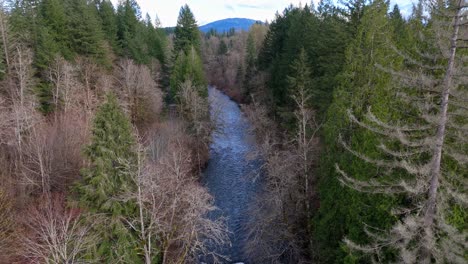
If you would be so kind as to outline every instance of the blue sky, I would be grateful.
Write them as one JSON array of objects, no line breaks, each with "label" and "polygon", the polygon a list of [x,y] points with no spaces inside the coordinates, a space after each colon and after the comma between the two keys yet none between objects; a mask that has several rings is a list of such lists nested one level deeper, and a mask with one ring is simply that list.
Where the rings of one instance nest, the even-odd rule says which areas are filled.
[{"label": "blue sky", "polygon": [[[249,18],[259,20],[272,20],[277,10],[281,11],[291,3],[295,5],[310,3],[310,0],[306,1],[296,0],[137,0],[142,10],[142,14],[149,13],[152,18],[157,14],[161,22],[163,27],[175,26],[179,10],[181,6],[187,3],[194,13],[199,25],[203,25],[207,23],[221,19],[234,17]],[[411,11],[411,5],[414,0],[391,0],[392,5],[397,3],[405,14]],[[112,0],[116,4],[119,0]],[[315,4],[319,0],[313,0]]]}]

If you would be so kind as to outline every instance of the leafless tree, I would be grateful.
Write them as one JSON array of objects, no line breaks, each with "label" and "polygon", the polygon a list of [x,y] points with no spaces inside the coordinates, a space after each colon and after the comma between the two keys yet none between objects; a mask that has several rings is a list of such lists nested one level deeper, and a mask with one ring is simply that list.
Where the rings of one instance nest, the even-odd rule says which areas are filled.
[{"label": "leafless tree", "polygon": [[[414,97],[414,92],[400,91],[403,101],[410,99],[420,114],[421,123],[390,123],[380,120],[370,109],[363,120],[358,120],[350,110],[348,114],[352,122],[383,137],[379,148],[391,159],[377,160],[355,151],[342,139],[344,147],[361,159],[384,169],[381,178],[365,182],[357,180],[345,172],[337,164],[337,169],[341,176],[342,183],[364,192],[391,194],[398,193],[410,197],[413,202],[409,207],[393,210],[400,220],[387,232],[376,232],[371,227],[366,230],[373,243],[366,245],[359,245],[347,239],[347,243],[351,248],[373,254],[374,262],[381,261],[382,248],[394,247],[398,250],[400,263],[466,263],[467,239],[466,230],[459,230],[448,222],[450,212],[456,204],[466,209],[467,204],[466,189],[466,181],[463,176],[468,160],[466,151],[467,137],[467,110],[466,103],[468,99],[466,88],[468,82],[466,76],[467,69],[466,65],[467,57],[458,47],[468,40],[467,29],[468,24],[462,18],[468,7],[466,0],[450,1],[451,6],[443,6],[440,1],[426,1],[433,20],[432,31],[434,38],[432,42],[438,51],[437,55],[420,52],[421,58],[418,59],[405,55],[409,63],[417,66],[418,71],[395,71],[383,69],[393,74],[400,87],[415,87],[419,97]],[[396,170],[404,171],[412,177],[397,179],[384,177]],[[455,162],[460,169],[444,169],[448,162]],[[431,74],[435,68],[445,73],[440,78]],[[424,62],[425,58],[431,61],[443,61],[435,66]]]},{"label": "leafless tree", "polygon": [[65,191],[68,185],[78,178],[80,170],[84,162],[81,152],[82,146],[86,144],[89,134],[89,128],[85,118],[80,116],[81,111],[70,110],[67,114],[60,112],[57,121],[44,121],[33,126],[24,140],[24,145],[22,149],[22,154],[23,160],[21,166],[22,184],[28,185],[32,191],[39,189],[44,195],[48,193],[52,190],[59,191]]},{"label": "leafless tree", "polygon": [[0,189],[0,262],[4,263],[8,263],[11,256],[14,255],[16,243],[14,235],[15,230],[13,205],[11,199],[1,187]]},{"label": "leafless tree", "polygon": [[301,86],[292,97],[296,105],[296,109],[294,113],[297,125],[295,142],[297,147],[297,155],[300,161],[301,173],[303,184],[304,193],[306,198],[304,199],[307,216],[308,214],[310,217],[310,204],[312,200],[312,195],[310,191],[311,187],[311,181],[315,182],[313,178],[312,169],[313,164],[317,159],[318,138],[316,135],[321,126],[316,120],[316,115],[309,105],[311,97],[304,86]]},{"label": "leafless tree", "polygon": [[53,84],[53,101],[55,108],[56,106],[55,117],[57,118],[58,111],[63,111],[65,114],[69,111],[73,103],[81,101],[77,99],[78,94],[79,96],[81,83],[78,82],[77,77],[78,73],[76,67],[69,62],[62,58],[57,56],[52,63],[48,69],[48,77],[49,81]]},{"label": "leafless tree", "polygon": [[123,91],[122,96],[131,115],[133,123],[140,123],[144,122],[150,124],[155,121],[158,117],[163,105],[162,99],[163,95],[157,83],[158,74],[153,75],[147,66],[141,65],[137,65],[131,60],[127,59],[120,62],[119,75],[119,79],[121,83]]},{"label": "leafless tree", "polygon": [[[279,131],[275,129],[274,122],[269,118],[267,108],[253,100],[253,105],[243,107],[254,128],[258,139],[258,153],[253,153],[253,158],[260,158],[264,164],[258,173],[262,175],[263,189],[256,199],[256,203],[249,209],[252,217],[248,224],[249,238],[246,249],[250,259],[256,263],[308,263],[304,249],[308,246],[307,222],[308,216],[305,205],[308,201],[304,188],[304,160],[302,156],[302,149],[295,142],[300,139],[288,140],[285,136],[279,137]],[[309,132],[307,132],[307,144],[309,141]],[[303,135],[298,131],[299,136]],[[284,143],[281,138],[285,138]]]},{"label": "leafless tree", "polygon": [[194,147],[196,154],[198,166],[200,172],[207,158],[208,148],[211,138],[211,133],[214,131],[215,127],[209,116],[209,107],[207,99],[200,96],[190,80],[188,80],[180,85],[180,91],[178,95],[179,101],[180,99],[179,112],[189,122],[190,126],[194,133],[195,138]]},{"label": "leafless tree", "polygon": [[57,195],[45,197],[37,206],[31,206],[27,213],[28,217],[25,218],[28,231],[22,239],[25,249],[22,255],[28,260],[33,263],[87,263],[86,259],[81,259],[83,253],[95,244],[96,237],[92,236],[90,231],[91,225],[84,225],[81,220],[83,217],[78,209],[69,209],[65,208],[65,196]]},{"label": "leafless tree", "polygon": [[[218,261],[220,257],[215,255],[207,248],[207,241],[219,245],[226,243],[227,239],[227,229],[221,220],[213,221],[207,218],[207,214],[215,209],[212,198],[204,187],[200,186],[193,171],[193,162],[187,144],[187,135],[174,130],[168,139],[160,139],[168,142],[164,145],[168,148],[156,159],[145,159],[140,154],[139,168],[134,178],[137,186],[137,192],[131,195],[136,200],[139,207],[139,218],[129,221],[130,226],[137,231],[144,243],[144,248],[146,263],[150,263],[156,253],[153,247],[157,245],[162,252],[163,258],[163,263],[189,263],[197,261],[199,255],[214,255],[214,260]],[[180,126],[172,126],[172,128],[180,128]],[[152,151],[143,151],[147,153]]]}]

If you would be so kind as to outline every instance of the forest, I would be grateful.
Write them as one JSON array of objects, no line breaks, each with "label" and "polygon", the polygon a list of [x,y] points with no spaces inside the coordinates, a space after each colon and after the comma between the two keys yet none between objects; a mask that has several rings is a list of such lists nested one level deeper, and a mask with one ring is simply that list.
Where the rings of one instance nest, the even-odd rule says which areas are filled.
[{"label": "forest", "polygon": [[[143,14],[136,0],[121,0],[116,6],[109,0],[0,0],[0,263],[285,263],[468,263],[468,0],[416,0],[407,16],[388,0],[321,0],[298,6],[291,5],[276,13],[274,20],[254,24],[246,31],[200,32],[196,16],[187,4],[181,7],[175,28],[163,28],[158,18]],[[213,89],[218,90],[233,100],[247,121],[255,151],[241,158],[262,163],[255,177],[247,177],[247,185],[261,184],[250,204],[241,204],[247,213],[243,245],[234,245],[228,216],[218,218],[217,198],[206,185],[205,172],[211,161],[213,142],[223,129],[215,116],[225,106],[213,104]],[[238,247],[243,257],[225,255],[225,248]]]}]

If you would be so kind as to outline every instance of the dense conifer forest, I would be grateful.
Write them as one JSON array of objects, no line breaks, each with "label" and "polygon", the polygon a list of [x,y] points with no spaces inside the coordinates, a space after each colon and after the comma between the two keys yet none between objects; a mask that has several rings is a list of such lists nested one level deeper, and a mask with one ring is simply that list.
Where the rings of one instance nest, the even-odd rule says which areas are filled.
[{"label": "dense conifer forest", "polygon": [[108,0],[0,0],[0,263],[201,263],[201,258],[217,264],[235,262],[216,248],[232,247],[225,218],[212,218],[217,211],[215,198],[204,184],[203,173],[210,159],[210,145],[219,128],[213,118],[217,111],[209,96],[208,86],[216,87],[238,103],[250,124],[257,151],[244,159],[261,159],[261,171],[248,179],[263,184],[248,209],[250,217],[246,226],[245,263],[468,263],[468,196],[468,2],[464,0],[416,0],[409,15],[404,16],[398,6],[384,0],[322,0],[299,6],[290,5],[276,14],[273,20],[252,25],[248,31],[200,31],[196,16],[187,4],[180,8],[176,27],[170,30],[162,28],[157,17],[143,14],[136,0],[122,0],[115,6]]}]

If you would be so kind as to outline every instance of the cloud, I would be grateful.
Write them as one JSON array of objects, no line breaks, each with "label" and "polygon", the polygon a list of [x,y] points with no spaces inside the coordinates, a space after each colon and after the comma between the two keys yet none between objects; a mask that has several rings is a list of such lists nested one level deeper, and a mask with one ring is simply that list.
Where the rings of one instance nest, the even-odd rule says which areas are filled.
[{"label": "cloud", "polygon": [[264,9],[269,7],[259,5],[255,5],[243,4],[238,4],[237,6],[240,8],[244,8],[259,9]]},{"label": "cloud", "polygon": [[234,13],[235,10],[233,6],[229,4],[225,4],[225,8],[230,11],[233,11]]}]

